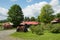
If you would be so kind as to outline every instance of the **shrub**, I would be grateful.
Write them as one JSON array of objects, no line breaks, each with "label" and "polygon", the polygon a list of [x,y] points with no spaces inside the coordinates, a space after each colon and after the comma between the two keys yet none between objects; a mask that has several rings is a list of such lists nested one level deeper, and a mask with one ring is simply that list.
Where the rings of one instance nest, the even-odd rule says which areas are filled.
[{"label": "shrub", "polygon": [[44,32],[43,33],[44,29],[43,27],[44,25],[42,23],[41,25],[33,26],[30,27],[30,28],[33,34],[34,33],[38,35],[42,35]]},{"label": "shrub", "polygon": [[43,29],[42,25],[38,25],[36,28],[35,33],[39,35],[42,35],[43,33]]},{"label": "shrub", "polygon": [[60,24],[53,24],[52,27],[51,32],[54,33],[60,33]]},{"label": "shrub", "polygon": [[46,30],[50,30],[54,27],[51,26],[54,24],[48,23],[45,28]]},{"label": "shrub", "polygon": [[30,28],[33,34],[35,32],[36,26],[33,26],[33,24]]}]

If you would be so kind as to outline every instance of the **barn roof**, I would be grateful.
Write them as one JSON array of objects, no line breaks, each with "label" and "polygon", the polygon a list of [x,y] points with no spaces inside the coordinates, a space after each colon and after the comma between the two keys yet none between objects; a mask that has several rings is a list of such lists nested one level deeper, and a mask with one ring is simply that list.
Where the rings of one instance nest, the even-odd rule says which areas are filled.
[{"label": "barn roof", "polygon": [[39,24],[39,22],[33,21],[26,21],[21,23],[22,24],[26,24],[31,25],[35,25]]}]

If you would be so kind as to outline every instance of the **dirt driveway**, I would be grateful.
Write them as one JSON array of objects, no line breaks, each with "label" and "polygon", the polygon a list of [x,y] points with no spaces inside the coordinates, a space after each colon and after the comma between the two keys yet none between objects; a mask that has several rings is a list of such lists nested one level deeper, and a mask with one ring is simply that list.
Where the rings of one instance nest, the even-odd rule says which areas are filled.
[{"label": "dirt driveway", "polygon": [[20,40],[22,39],[14,38],[10,37],[9,35],[17,31],[15,30],[3,30],[5,31],[0,31],[0,40]]}]

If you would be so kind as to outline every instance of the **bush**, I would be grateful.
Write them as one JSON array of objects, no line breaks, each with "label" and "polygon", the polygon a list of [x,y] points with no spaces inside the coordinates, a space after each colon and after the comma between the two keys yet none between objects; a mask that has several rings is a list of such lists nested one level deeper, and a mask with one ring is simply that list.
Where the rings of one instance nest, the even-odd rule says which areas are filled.
[{"label": "bush", "polygon": [[42,24],[35,26],[31,26],[30,28],[33,34],[34,33],[39,35],[44,34],[44,30],[48,30],[49,32],[56,33],[60,33],[60,24],[49,24],[51,23],[48,24],[44,25],[46,24]]},{"label": "bush", "polygon": [[60,24],[53,24],[52,27],[51,32],[54,33],[60,33]]},{"label": "bush", "polygon": [[44,34],[44,30],[43,26],[44,26],[42,23],[41,25],[33,26],[30,27],[30,28],[33,34],[34,33],[38,35],[40,35]]},{"label": "bush", "polygon": [[33,34],[35,32],[36,26],[33,26],[33,24],[30,28]]},{"label": "bush", "polygon": [[54,24],[49,23],[45,25],[47,26],[45,28],[46,30],[50,30],[54,27],[51,26]]},{"label": "bush", "polygon": [[43,33],[43,29],[42,25],[38,25],[36,28],[35,33],[39,35],[42,35]]}]

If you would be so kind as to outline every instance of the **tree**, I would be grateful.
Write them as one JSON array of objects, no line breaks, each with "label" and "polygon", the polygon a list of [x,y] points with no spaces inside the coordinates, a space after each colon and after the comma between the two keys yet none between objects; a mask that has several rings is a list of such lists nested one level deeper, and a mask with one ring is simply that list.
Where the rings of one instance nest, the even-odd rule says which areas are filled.
[{"label": "tree", "polygon": [[14,27],[18,26],[24,19],[23,13],[21,7],[18,5],[16,4],[10,7],[12,8],[9,9],[8,16],[8,20],[14,24]]},{"label": "tree", "polygon": [[0,23],[4,23],[9,21],[5,19],[6,20],[0,20]]},{"label": "tree", "polygon": [[35,17],[31,17],[30,21],[31,20],[32,21],[36,21]]},{"label": "tree", "polygon": [[41,12],[39,16],[40,21],[44,23],[48,23],[54,18],[50,18],[52,17],[52,13],[54,13],[53,9],[52,9],[51,5],[47,4],[43,7],[42,6]]},{"label": "tree", "polygon": [[40,16],[38,16],[37,19],[38,22],[40,22]]},{"label": "tree", "polygon": [[29,17],[25,17],[24,20],[25,21],[30,21],[30,18]]},{"label": "tree", "polygon": [[60,13],[57,13],[57,18],[60,18]]}]

